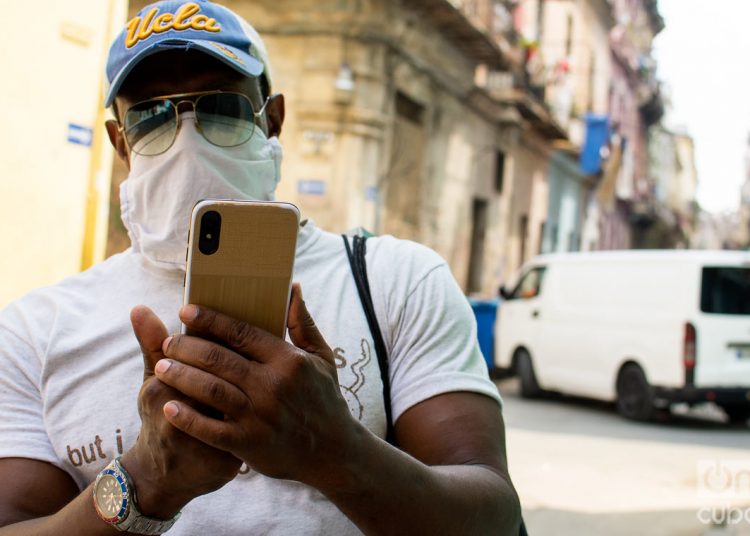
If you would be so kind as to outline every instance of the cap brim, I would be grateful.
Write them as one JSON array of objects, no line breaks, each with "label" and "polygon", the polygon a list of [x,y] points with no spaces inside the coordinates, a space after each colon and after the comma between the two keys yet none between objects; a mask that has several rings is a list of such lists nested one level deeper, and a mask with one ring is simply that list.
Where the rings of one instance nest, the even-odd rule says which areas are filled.
[{"label": "cap brim", "polygon": [[233,47],[212,41],[204,40],[187,40],[175,38],[157,42],[137,53],[117,75],[108,89],[105,100],[105,107],[111,106],[124,81],[131,72],[143,59],[157,53],[169,50],[181,49],[186,50],[197,49],[223,62],[230,67],[249,77],[259,77],[264,71],[264,66],[262,62],[248,53]]}]

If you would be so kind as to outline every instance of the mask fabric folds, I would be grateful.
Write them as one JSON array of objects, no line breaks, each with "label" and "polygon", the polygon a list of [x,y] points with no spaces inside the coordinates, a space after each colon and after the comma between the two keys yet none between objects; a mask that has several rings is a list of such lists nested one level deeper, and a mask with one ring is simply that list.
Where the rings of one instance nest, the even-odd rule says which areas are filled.
[{"label": "mask fabric folds", "polygon": [[120,188],[120,195],[122,219],[130,237],[133,249],[155,264],[168,269],[184,270],[191,212],[194,205],[202,199],[271,200],[279,180],[282,154],[281,145],[276,137],[267,138],[261,128],[256,127],[249,141],[237,147],[218,147],[207,141],[196,129],[194,112],[186,112],[181,115],[181,126],[173,145],[164,153],[156,156],[142,156],[131,152],[131,172]]}]

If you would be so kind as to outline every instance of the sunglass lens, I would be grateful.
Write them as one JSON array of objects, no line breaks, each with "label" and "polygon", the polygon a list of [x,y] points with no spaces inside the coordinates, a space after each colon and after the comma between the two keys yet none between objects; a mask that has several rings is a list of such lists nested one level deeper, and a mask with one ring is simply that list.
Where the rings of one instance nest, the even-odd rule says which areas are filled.
[{"label": "sunglass lens", "polygon": [[249,140],[253,133],[254,127],[254,111],[250,100],[244,95],[233,93],[218,93],[210,95],[201,96],[196,103],[196,114],[202,133],[207,140],[215,145],[223,147],[230,147],[242,144]]},{"label": "sunglass lens", "polygon": [[177,111],[175,107],[170,101],[158,99],[139,103],[129,109],[125,116],[125,133],[128,143],[133,151],[140,155],[151,156],[163,153],[170,147],[175,138],[177,127]]}]

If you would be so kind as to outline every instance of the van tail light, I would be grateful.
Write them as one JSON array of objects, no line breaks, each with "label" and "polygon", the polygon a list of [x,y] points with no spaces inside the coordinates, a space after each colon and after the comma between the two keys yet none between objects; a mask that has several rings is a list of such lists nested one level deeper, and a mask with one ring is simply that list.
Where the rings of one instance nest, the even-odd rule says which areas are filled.
[{"label": "van tail light", "polygon": [[692,385],[694,382],[694,372],[696,364],[696,353],[697,337],[696,330],[692,323],[687,322],[684,327],[683,352],[683,364],[685,371],[685,385]]}]

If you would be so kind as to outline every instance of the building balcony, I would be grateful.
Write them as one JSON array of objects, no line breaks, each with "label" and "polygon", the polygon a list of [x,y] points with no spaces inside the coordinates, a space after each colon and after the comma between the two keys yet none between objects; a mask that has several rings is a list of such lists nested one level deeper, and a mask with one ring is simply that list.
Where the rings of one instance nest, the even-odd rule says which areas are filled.
[{"label": "building balcony", "polygon": [[516,68],[512,71],[504,70],[493,70],[483,66],[477,72],[475,81],[477,88],[504,110],[513,109],[517,121],[522,120],[526,122],[545,137],[552,140],[567,140],[568,136],[565,130],[554,118],[544,100],[545,92],[545,86],[535,86],[522,68]]},{"label": "building balcony", "polygon": [[515,45],[516,38],[512,28],[512,18],[505,2],[494,0],[404,0],[403,5],[421,15],[458,49],[468,57],[473,59],[479,64],[484,64],[493,69],[507,69],[516,62]]}]

